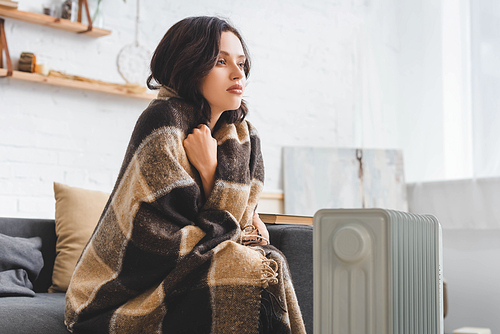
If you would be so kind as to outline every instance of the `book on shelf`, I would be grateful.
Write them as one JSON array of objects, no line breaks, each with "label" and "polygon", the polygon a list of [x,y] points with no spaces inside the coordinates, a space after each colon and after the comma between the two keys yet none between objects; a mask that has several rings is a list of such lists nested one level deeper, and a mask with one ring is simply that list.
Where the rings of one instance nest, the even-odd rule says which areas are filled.
[{"label": "book on shelf", "polygon": [[296,224],[313,225],[313,217],[307,216],[301,216],[291,215],[279,214],[259,213],[259,216],[263,222],[267,223],[284,224]]},{"label": "book on shelf", "polygon": [[0,0],[0,7],[12,9],[17,9],[18,7],[18,2],[9,0]]}]

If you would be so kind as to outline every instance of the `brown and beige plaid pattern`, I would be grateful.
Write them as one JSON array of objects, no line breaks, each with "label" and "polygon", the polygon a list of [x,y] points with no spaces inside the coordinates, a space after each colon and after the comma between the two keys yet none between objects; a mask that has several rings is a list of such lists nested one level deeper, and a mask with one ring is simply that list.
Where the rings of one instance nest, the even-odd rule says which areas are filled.
[{"label": "brown and beige plaid pattern", "polygon": [[134,130],[117,182],[99,222],[77,265],[66,296],[66,326],[73,333],[257,333],[262,290],[266,288],[275,295],[280,303],[275,312],[281,324],[275,328],[280,333],[306,333],[284,257],[271,246],[248,247],[241,244],[242,229],[252,222],[252,218],[263,184],[264,177],[259,138],[254,128],[247,121],[221,126],[214,135],[218,142],[218,164],[214,189],[208,199],[203,203],[201,182],[196,170],[189,163],[182,144],[185,137],[197,125],[192,107],[179,97],[155,99],[139,119]]}]

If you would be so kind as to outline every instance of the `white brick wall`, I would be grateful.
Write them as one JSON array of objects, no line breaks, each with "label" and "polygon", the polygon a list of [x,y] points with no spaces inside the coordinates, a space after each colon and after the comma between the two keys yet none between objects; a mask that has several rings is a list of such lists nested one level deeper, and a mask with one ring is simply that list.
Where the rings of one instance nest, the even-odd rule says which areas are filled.
[{"label": "white brick wall", "polygon": [[[218,15],[229,18],[241,31],[249,46],[253,62],[253,67],[246,93],[250,108],[249,118],[258,128],[262,138],[266,169],[266,191],[273,192],[282,190],[282,173],[281,150],[283,146],[302,145],[351,147],[356,146],[379,147],[397,147],[396,115],[397,105],[397,71],[394,67],[399,53],[399,41],[396,24],[396,6],[392,0],[374,1],[349,0],[287,1],[215,1],[194,0],[182,2],[143,0],[141,6],[140,42],[152,51],[170,26],[184,17],[198,15]],[[15,216],[54,217],[52,181],[62,182],[70,185],[108,191],[112,188],[136,119],[147,105],[145,101],[17,81],[10,79],[1,79],[0,87],[0,216]],[[134,40],[135,1],[105,0],[105,27],[113,31],[109,37],[93,38],[10,19],[6,20],[7,36],[12,57],[15,64],[22,51],[36,52],[38,61],[60,71],[113,82],[123,82],[116,68],[116,57],[120,49]],[[22,0],[20,10],[40,11],[42,2],[35,0]],[[89,0],[91,6],[95,6],[95,0]]]}]

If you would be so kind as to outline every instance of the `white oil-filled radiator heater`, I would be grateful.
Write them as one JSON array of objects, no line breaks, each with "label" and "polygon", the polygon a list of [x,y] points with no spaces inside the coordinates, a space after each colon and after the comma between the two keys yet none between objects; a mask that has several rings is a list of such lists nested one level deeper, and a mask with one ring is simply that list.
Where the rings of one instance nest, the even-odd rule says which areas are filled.
[{"label": "white oil-filled radiator heater", "polygon": [[434,216],[413,214],[381,209],[323,209],[316,213],[313,220],[314,262],[314,334],[444,334],[443,315],[442,252],[440,224]]}]

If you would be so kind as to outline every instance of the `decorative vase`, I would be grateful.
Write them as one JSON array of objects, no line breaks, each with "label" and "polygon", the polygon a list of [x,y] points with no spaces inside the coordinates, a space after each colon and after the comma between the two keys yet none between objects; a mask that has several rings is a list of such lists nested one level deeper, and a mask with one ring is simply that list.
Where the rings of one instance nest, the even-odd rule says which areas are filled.
[{"label": "decorative vase", "polygon": [[104,26],[104,16],[103,11],[101,5],[101,0],[98,0],[96,9],[92,18],[92,23],[93,27],[100,28],[102,29]]}]

